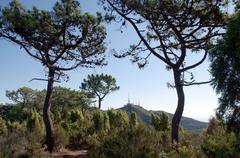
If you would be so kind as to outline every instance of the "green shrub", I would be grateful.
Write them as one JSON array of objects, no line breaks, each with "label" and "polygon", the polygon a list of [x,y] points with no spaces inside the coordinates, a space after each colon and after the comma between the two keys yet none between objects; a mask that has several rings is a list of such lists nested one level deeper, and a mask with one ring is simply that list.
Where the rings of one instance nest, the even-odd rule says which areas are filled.
[{"label": "green shrub", "polygon": [[107,112],[109,117],[110,127],[112,129],[117,128],[121,129],[119,128],[125,128],[129,126],[129,119],[127,113],[119,110],[110,109],[112,110],[108,110]]},{"label": "green shrub", "polygon": [[71,123],[77,122],[81,125],[82,122],[84,118],[83,119],[83,115],[81,111],[79,110],[71,110],[73,111],[69,112],[68,116],[69,114],[69,121],[71,121]]},{"label": "green shrub", "polygon": [[28,143],[28,140],[26,134],[27,133],[26,129],[23,125],[18,122],[14,122],[10,125],[9,125],[11,129],[9,131],[6,135],[2,136],[0,136],[0,146],[1,156],[5,158],[6,157],[12,158],[17,157],[22,154],[25,153],[26,153],[26,149],[25,149]]},{"label": "green shrub", "polygon": [[[111,132],[102,140],[100,144],[89,151],[89,157],[92,158],[100,157],[105,158],[111,158],[115,157],[124,158],[156,158],[160,157],[160,152],[164,152],[165,148],[161,138],[162,137],[162,133],[161,132],[157,132],[153,129],[142,126],[138,126],[135,128],[127,128],[123,130],[116,131],[115,133]],[[170,144],[170,140],[168,143]]]},{"label": "green shrub", "polygon": [[65,147],[69,142],[69,136],[67,132],[68,131],[63,130],[65,129],[58,125],[55,125],[54,129],[54,133],[53,134],[55,146],[55,150],[58,150],[62,148],[66,148]]},{"label": "green shrub", "polygon": [[154,130],[161,131],[168,131],[170,130],[170,126],[169,119],[167,113],[163,112],[162,112],[160,116],[160,119],[157,115],[153,114],[151,116],[151,125],[156,129]]},{"label": "green shrub", "polygon": [[31,111],[31,115],[27,120],[27,127],[30,132],[32,132],[37,131],[38,133],[38,135],[42,136],[44,132],[43,129],[44,131],[43,121],[42,116],[36,111]]},{"label": "green shrub", "polygon": [[130,116],[130,122],[129,123],[131,127],[136,127],[138,124],[137,116],[136,112],[132,112]]},{"label": "green shrub", "polygon": [[12,122],[16,121],[23,122],[21,121],[26,121],[26,118],[27,120],[29,113],[28,115],[28,110],[22,106],[20,105],[16,105],[12,107],[9,112],[5,114],[4,118],[7,120],[11,121]]},{"label": "green shrub", "polygon": [[8,130],[7,127],[6,122],[0,115],[0,136],[6,135]]},{"label": "green shrub", "polygon": [[95,112],[94,111],[93,118],[94,130],[96,131],[100,131],[104,130],[104,115],[102,111],[98,110]]},{"label": "green shrub", "polygon": [[201,146],[202,149],[205,154],[210,158],[235,158],[240,157],[239,143],[234,133],[226,133],[223,135],[207,135],[204,140],[203,144]]},{"label": "green shrub", "polygon": [[231,133],[225,130],[224,126],[220,121],[215,118],[212,118],[209,123],[204,139],[204,140],[201,146],[203,152],[210,158],[216,158],[214,157],[221,158],[235,158],[240,157],[240,144],[238,140],[237,136],[235,133]]}]

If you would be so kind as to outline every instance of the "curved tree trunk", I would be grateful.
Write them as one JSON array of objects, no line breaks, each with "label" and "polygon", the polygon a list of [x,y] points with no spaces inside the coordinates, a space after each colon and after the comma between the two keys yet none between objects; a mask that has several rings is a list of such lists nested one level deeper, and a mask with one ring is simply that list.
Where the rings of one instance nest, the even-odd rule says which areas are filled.
[{"label": "curved tree trunk", "polygon": [[50,152],[52,152],[54,148],[53,128],[53,124],[50,115],[51,102],[52,94],[53,90],[54,76],[55,71],[54,68],[49,68],[48,78],[48,82],[46,95],[43,110],[43,118],[45,126],[46,135],[45,142],[47,146],[47,150]]},{"label": "curved tree trunk", "polygon": [[179,140],[179,133],[178,135],[180,121],[181,119],[184,108],[185,100],[183,86],[181,82],[181,73],[178,68],[173,70],[174,75],[174,79],[175,85],[176,90],[178,99],[177,106],[176,110],[172,119],[172,142],[176,141],[177,143]]}]

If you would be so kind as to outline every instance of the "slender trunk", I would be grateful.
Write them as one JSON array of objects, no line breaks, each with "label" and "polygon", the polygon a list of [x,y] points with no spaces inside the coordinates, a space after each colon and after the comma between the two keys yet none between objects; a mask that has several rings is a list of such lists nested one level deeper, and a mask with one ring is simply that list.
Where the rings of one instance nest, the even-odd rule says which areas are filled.
[{"label": "slender trunk", "polygon": [[51,102],[52,94],[53,90],[54,76],[55,71],[54,68],[49,68],[48,78],[48,82],[46,95],[43,110],[43,118],[45,126],[46,135],[45,142],[47,146],[47,150],[50,152],[52,152],[54,148],[53,128],[53,124],[50,116]]},{"label": "slender trunk", "polygon": [[65,106],[64,103],[63,103],[61,111],[61,113],[64,113]]},{"label": "slender trunk", "polygon": [[179,140],[179,135],[178,130],[179,132],[179,126],[182,115],[184,108],[184,104],[185,100],[183,86],[181,82],[181,73],[178,68],[173,70],[174,75],[174,79],[175,85],[176,90],[178,99],[177,106],[176,110],[172,119],[172,142],[176,141],[177,143]]},{"label": "slender trunk", "polygon": [[99,96],[98,101],[98,108],[101,109],[101,102],[102,100]]},{"label": "slender trunk", "polygon": [[85,116],[85,112],[84,107],[85,105],[82,104],[81,109],[83,116]]}]

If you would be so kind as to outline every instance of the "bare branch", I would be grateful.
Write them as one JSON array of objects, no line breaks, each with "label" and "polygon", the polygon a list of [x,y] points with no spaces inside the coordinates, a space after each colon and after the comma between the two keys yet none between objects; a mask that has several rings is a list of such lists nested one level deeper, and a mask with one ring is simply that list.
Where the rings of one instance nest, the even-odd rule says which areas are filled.
[{"label": "bare branch", "polygon": [[[39,81],[44,81],[48,82],[49,80],[48,79],[34,78],[30,80],[29,81],[29,82],[36,81],[36,80]],[[60,83],[62,82],[58,80],[54,80],[54,82]]]},{"label": "bare branch", "polygon": [[196,81],[190,82],[186,82],[186,81],[181,85],[185,86],[189,86],[196,85],[208,84],[214,81],[212,80],[208,80],[210,81],[198,82],[194,82]]}]

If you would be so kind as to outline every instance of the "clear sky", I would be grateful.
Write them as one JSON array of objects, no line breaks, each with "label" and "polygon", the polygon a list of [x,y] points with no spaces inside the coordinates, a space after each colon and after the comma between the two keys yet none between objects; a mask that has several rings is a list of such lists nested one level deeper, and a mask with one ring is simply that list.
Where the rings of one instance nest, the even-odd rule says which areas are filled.
[{"label": "clear sky", "polygon": [[[88,74],[97,73],[103,73],[110,74],[115,77],[120,88],[120,90],[109,95],[106,98],[102,104],[103,109],[114,108],[118,108],[126,104],[129,96],[132,103],[140,104],[143,107],[150,110],[163,110],[167,112],[174,113],[176,108],[177,97],[174,89],[169,89],[165,83],[174,81],[172,73],[165,70],[165,66],[158,60],[154,57],[150,58],[149,63],[144,69],[139,69],[136,64],[132,64],[128,58],[124,59],[117,59],[111,56],[111,49],[122,50],[127,49],[132,44],[139,40],[129,24],[124,28],[123,33],[119,32],[119,24],[106,24],[107,31],[108,35],[106,41],[108,47],[107,54],[108,66],[92,69],[80,68],[67,73],[69,74],[70,78],[69,82],[55,83],[55,86],[59,85],[78,90],[82,81]],[[5,90],[15,90],[23,86],[27,86],[33,89],[45,89],[47,82],[37,81],[28,82],[33,78],[44,78],[45,76],[44,69],[41,64],[37,62],[30,57],[22,50],[18,46],[4,40],[0,40],[0,93],[0,103],[5,103],[10,101],[5,97]],[[185,87],[185,107],[183,115],[189,117],[204,121],[208,121],[209,118],[214,115],[217,104],[217,97],[211,86],[207,85]],[[30,7],[34,5],[42,9],[50,9],[57,0],[19,0],[25,6]],[[204,81],[209,80],[210,76],[208,72],[208,61],[205,61],[201,66],[193,70],[195,77],[200,81]],[[97,11],[102,11],[100,6],[97,5],[97,0],[79,0],[83,11],[87,11],[94,14]],[[10,2],[10,0],[0,0],[0,6],[4,6]],[[194,59],[189,59],[190,63],[200,56],[194,56]]]}]

